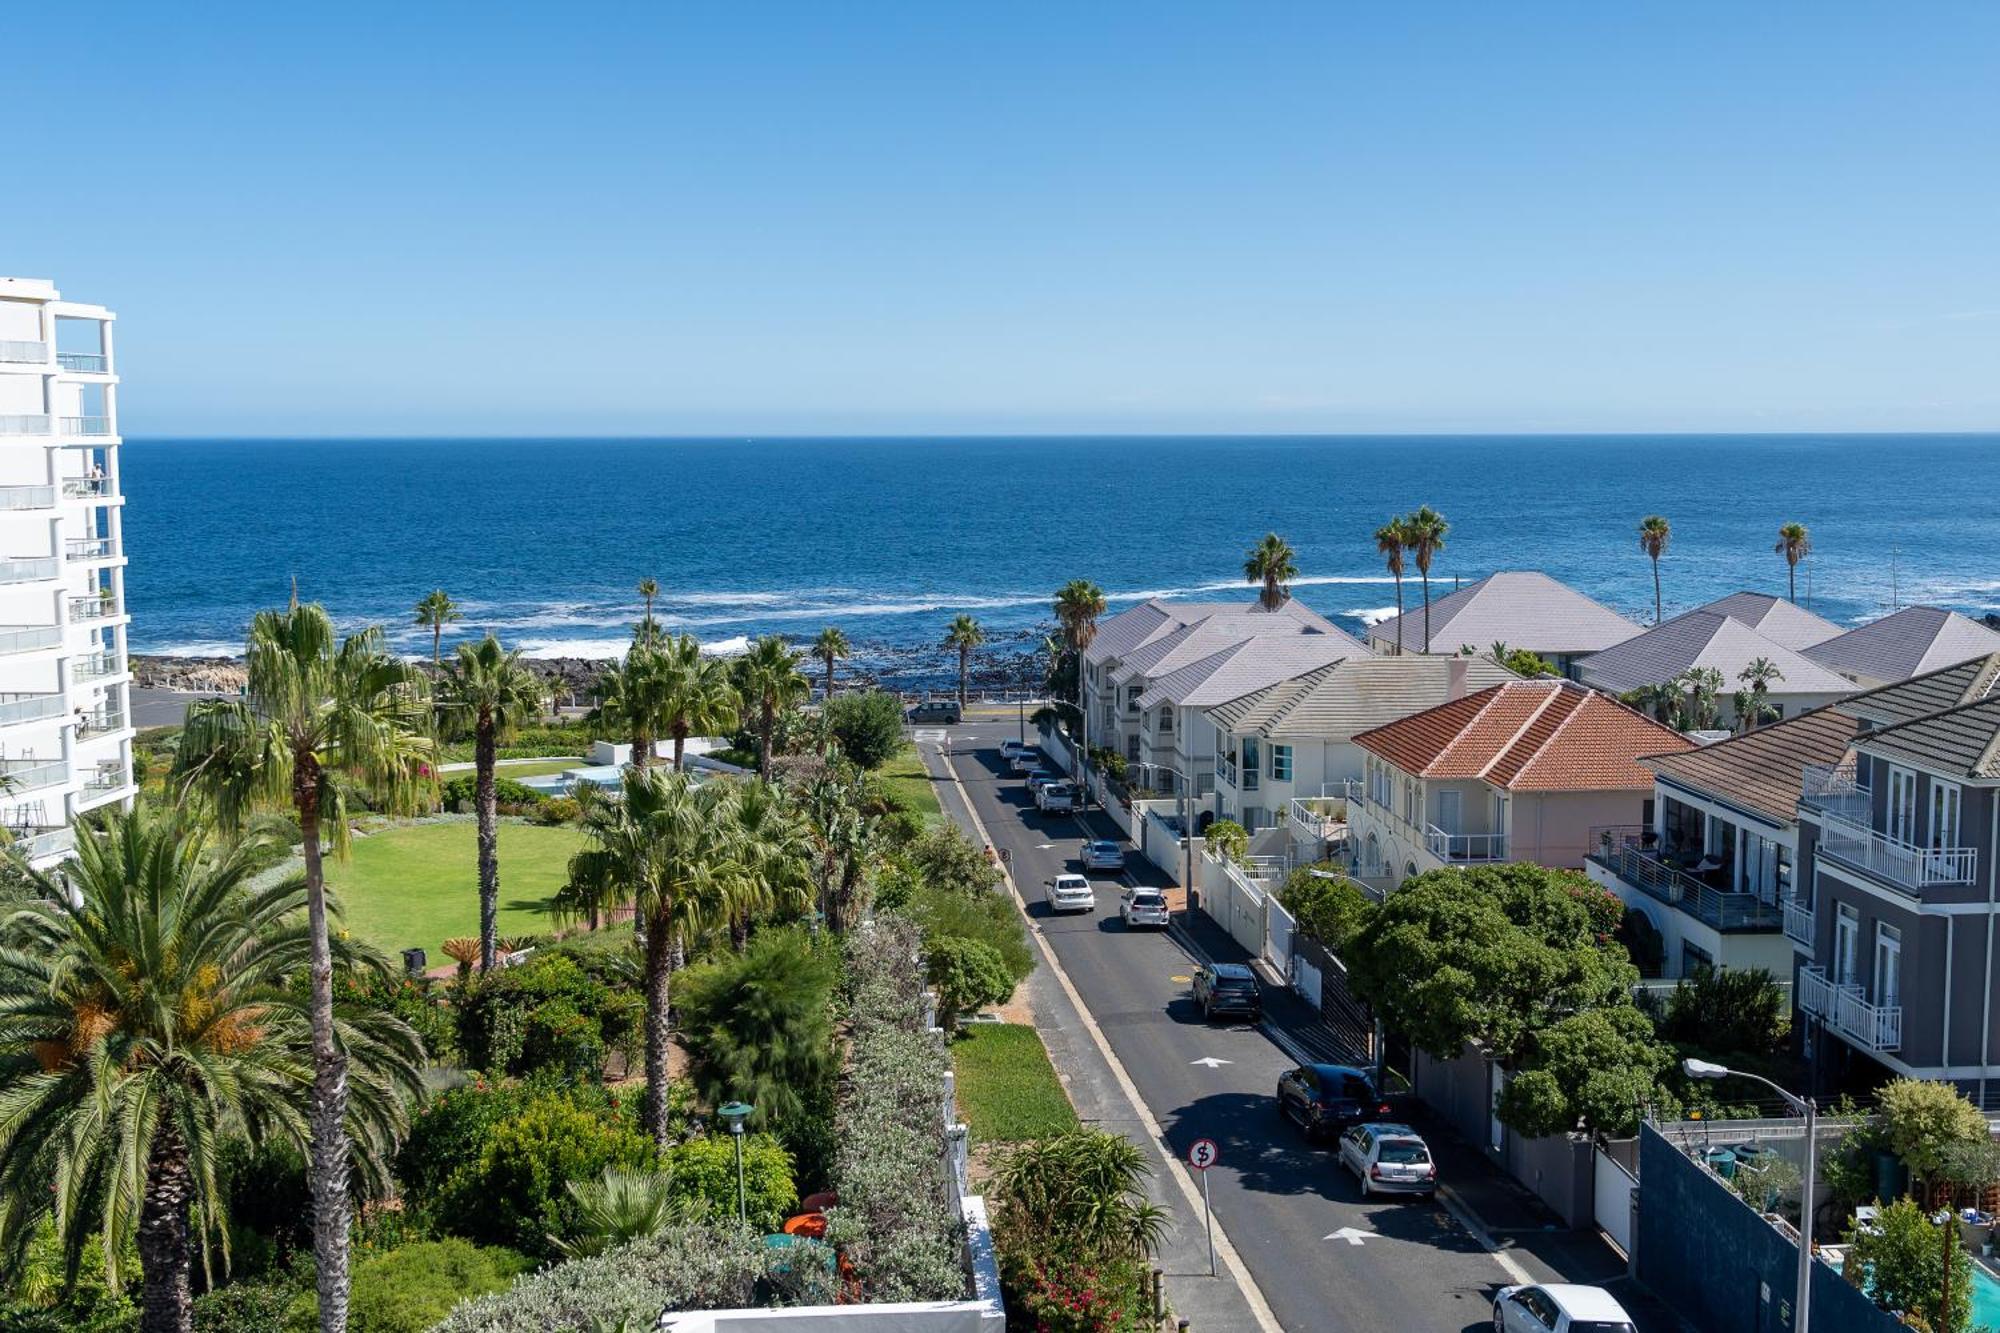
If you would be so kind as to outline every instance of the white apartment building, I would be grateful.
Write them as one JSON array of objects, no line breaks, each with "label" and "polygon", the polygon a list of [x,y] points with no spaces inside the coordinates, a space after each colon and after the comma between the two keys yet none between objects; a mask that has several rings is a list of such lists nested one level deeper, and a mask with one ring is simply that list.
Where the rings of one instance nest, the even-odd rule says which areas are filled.
[{"label": "white apartment building", "polygon": [[0,821],[37,866],[59,861],[71,844],[70,821],[93,808],[134,797],[121,514],[113,313],[100,306],[65,301],[50,281],[0,277],[0,780]]}]

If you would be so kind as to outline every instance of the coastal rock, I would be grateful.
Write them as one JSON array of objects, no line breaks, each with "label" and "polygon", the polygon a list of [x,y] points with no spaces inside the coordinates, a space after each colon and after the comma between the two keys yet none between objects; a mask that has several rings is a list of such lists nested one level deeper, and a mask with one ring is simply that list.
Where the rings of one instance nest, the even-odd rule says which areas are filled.
[{"label": "coastal rock", "polygon": [[153,688],[195,693],[238,694],[247,686],[247,673],[239,658],[180,658],[134,655],[130,659],[135,685],[141,688]]}]

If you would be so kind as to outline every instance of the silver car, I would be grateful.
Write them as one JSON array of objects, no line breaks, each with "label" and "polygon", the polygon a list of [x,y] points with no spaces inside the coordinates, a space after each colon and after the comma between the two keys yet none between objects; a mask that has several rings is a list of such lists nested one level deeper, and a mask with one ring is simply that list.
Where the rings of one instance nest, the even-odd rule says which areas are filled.
[{"label": "silver car", "polygon": [[1074,911],[1095,912],[1095,893],[1090,883],[1084,876],[1075,874],[1063,874],[1044,881],[1046,902],[1051,912]]},{"label": "silver car", "polygon": [[1164,929],[1170,925],[1170,912],[1164,895],[1156,888],[1136,887],[1127,889],[1121,896],[1120,917],[1126,928],[1149,927]]},{"label": "silver car", "polygon": [[1042,784],[1036,792],[1036,803],[1044,813],[1071,813],[1075,807],[1075,790],[1072,784],[1066,781],[1058,780]]},{"label": "silver car", "polygon": [[1406,1124],[1367,1122],[1350,1128],[1339,1140],[1340,1161],[1356,1174],[1364,1197],[1377,1193],[1410,1193],[1433,1196],[1437,1187],[1437,1167],[1426,1142]]},{"label": "silver car", "polygon": [[1553,1283],[1502,1287],[1495,1297],[1493,1320],[1494,1333],[1634,1333],[1634,1322],[1616,1299],[1599,1287]]},{"label": "silver car", "polygon": [[1124,869],[1124,852],[1116,841],[1100,839],[1086,842],[1083,849],[1082,860],[1086,870],[1119,872]]}]

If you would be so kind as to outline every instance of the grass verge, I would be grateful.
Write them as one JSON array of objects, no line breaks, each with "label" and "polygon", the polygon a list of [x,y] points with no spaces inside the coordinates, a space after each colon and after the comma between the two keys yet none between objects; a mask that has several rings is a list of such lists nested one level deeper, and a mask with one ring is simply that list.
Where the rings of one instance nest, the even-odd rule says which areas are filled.
[{"label": "grass verge", "polygon": [[943,814],[933,781],[915,747],[908,744],[877,771],[877,777],[929,825],[941,821]]},{"label": "grass verge", "polygon": [[[446,938],[478,935],[479,913],[475,824],[468,821],[393,827],[354,840],[349,860],[329,865],[328,877],[345,910],[345,926],[352,934],[393,955],[410,946],[426,948],[433,966],[445,961],[440,947]],[[546,932],[551,927],[543,905],[566,880],[568,859],[582,842],[579,830],[502,822],[498,830],[499,890],[499,932],[503,935]]]},{"label": "grass verge", "polygon": [[1075,1130],[1080,1124],[1037,1032],[1030,1025],[968,1024],[952,1046],[959,1110],[975,1141],[983,1143],[1028,1141]]}]

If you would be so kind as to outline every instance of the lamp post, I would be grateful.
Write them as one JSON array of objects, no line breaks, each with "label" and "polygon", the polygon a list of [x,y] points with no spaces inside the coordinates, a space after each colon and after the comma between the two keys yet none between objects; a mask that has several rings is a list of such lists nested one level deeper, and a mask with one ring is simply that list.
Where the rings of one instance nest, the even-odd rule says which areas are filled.
[{"label": "lamp post", "polygon": [[718,1114],[723,1118],[734,1141],[738,1183],[739,1207],[739,1220],[747,1223],[747,1207],[744,1178],[743,1149],[743,1138],[746,1120],[755,1110],[751,1104],[733,1100],[718,1108]]},{"label": "lamp post", "polygon": [[1812,1097],[1801,1098],[1760,1075],[1732,1069],[1723,1065],[1690,1057],[1683,1060],[1683,1070],[1690,1078],[1717,1079],[1732,1076],[1751,1080],[1770,1088],[1781,1097],[1790,1110],[1803,1116],[1805,1121],[1805,1152],[1802,1177],[1798,1259],[1792,1333],[1806,1333],[1809,1318],[1812,1253],[1813,1196],[1815,1187],[1817,1111]]}]

